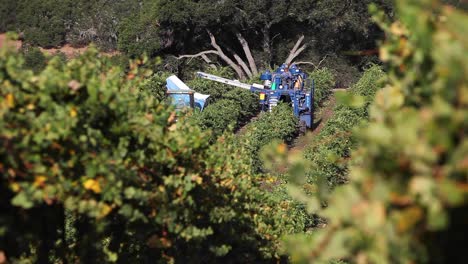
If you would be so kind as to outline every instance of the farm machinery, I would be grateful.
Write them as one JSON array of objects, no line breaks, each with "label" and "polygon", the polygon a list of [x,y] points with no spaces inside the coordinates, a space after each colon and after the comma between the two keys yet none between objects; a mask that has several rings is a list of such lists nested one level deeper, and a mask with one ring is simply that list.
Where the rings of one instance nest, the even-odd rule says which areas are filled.
[{"label": "farm machinery", "polygon": [[201,112],[205,106],[207,98],[211,95],[206,95],[198,93],[191,89],[176,76],[172,75],[166,79],[167,96],[171,99],[173,105],[175,106],[176,110],[183,110],[181,109],[186,108],[199,109]]},{"label": "farm machinery", "polygon": [[266,71],[261,74],[260,79],[264,84],[248,84],[233,80],[220,77],[202,72],[197,72],[198,77],[249,90],[259,94],[260,103],[263,110],[271,111],[273,107],[277,105],[279,101],[287,102],[292,104],[294,115],[300,119],[301,128],[311,128],[313,124],[314,114],[314,82],[308,78],[307,74],[294,64],[289,67],[285,63],[274,72]]},{"label": "farm machinery", "polygon": [[[260,79],[263,83],[261,84],[249,84],[243,83],[237,80],[228,79],[203,72],[197,72],[198,77],[237,87],[239,88],[246,89],[259,94],[259,100],[262,110],[266,111],[270,111],[281,101],[291,103],[294,114],[300,121],[301,130],[313,127],[314,115],[314,94],[315,86],[313,80],[308,79],[308,75],[294,64],[290,66],[283,64],[275,72],[266,71],[261,74]],[[175,76],[172,76],[167,79],[168,92],[177,90],[178,95],[174,95],[180,97],[180,93],[189,93],[189,88]],[[206,100],[209,95],[204,95],[193,93],[198,99],[199,108],[203,109]],[[198,101],[188,97],[184,101]],[[177,108],[177,99],[175,102]],[[181,87],[184,89],[179,89]]]}]

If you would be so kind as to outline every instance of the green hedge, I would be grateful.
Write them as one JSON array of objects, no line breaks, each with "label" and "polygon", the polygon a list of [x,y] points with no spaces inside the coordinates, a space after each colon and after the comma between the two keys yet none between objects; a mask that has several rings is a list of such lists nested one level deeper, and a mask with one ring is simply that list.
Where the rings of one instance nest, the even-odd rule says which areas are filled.
[{"label": "green hedge", "polygon": [[[207,101],[207,105],[201,113],[195,114],[195,118],[200,126],[204,129],[210,129],[212,132],[212,141],[225,132],[230,131],[235,131],[250,121],[252,117],[258,114],[259,110],[259,100],[258,95],[249,91],[209,80],[198,78],[196,78],[187,82],[190,88],[201,93],[210,95]],[[231,70],[226,68],[222,68],[218,70],[211,70],[210,73],[228,78],[233,76]]]},{"label": "green hedge", "polygon": [[116,68],[111,68],[94,50],[63,65],[57,58],[51,60],[46,68],[38,74],[24,69],[24,59],[20,54],[2,49],[0,53],[0,205],[0,249],[11,262],[26,261],[42,263],[53,262],[110,262],[135,263],[161,261],[216,263],[226,261],[259,262],[278,257],[279,236],[300,230],[300,222],[289,209],[289,202],[280,204],[271,195],[261,190],[253,179],[248,154],[228,137],[224,137],[214,144],[210,142],[208,134],[184,118],[175,119],[175,114],[164,105],[160,105],[148,92],[140,92],[141,78],[134,64],[126,75]]},{"label": "green hedge", "polygon": [[252,164],[252,168],[255,172],[259,172],[263,171],[262,161],[259,156],[261,148],[277,140],[287,143],[291,143],[298,134],[299,133],[298,120],[294,115],[290,105],[288,104],[281,103],[274,108],[272,112],[264,112],[259,115],[257,119],[248,124],[244,132],[238,137],[239,144],[247,149],[249,158]]},{"label": "green hedge", "polygon": [[[314,167],[307,175],[308,181],[312,183],[316,183],[322,179],[326,179],[330,187],[345,183],[348,179],[347,175],[348,159],[351,151],[355,146],[356,138],[352,136],[353,128],[361,123],[366,121],[368,117],[367,110],[369,102],[373,99],[375,92],[381,87],[378,81],[385,75],[379,66],[373,66],[366,70],[360,80],[349,89],[350,97],[356,96],[360,96],[364,97],[364,105],[356,108],[345,104],[340,104],[335,107],[333,116],[327,122],[323,128],[306,150],[304,156],[311,161]],[[353,99],[358,101],[359,97]]]},{"label": "green hedge", "polygon": [[241,114],[241,105],[233,100],[221,99],[215,103],[208,106],[200,113],[194,115],[194,117],[199,126],[205,130],[209,129],[212,133],[213,140],[215,139],[226,131],[233,131],[239,128],[240,124]]},{"label": "green hedge", "polygon": [[316,108],[321,103],[327,99],[332,93],[332,89],[334,88],[336,80],[335,81],[335,76],[332,71],[327,68],[321,68],[315,70],[309,74],[309,78],[314,80],[315,86],[315,92],[314,96]]},{"label": "green hedge", "polygon": [[[350,183],[336,188],[328,199],[326,208],[320,208],[319,194],[304,199],[310,212],[325,216],[330,220],[327,227],[310,234],[287,239],[286,246],[298,262],[325,263],[335,258],[354,263],[466,263],[467,226],[468,212],[467,166],[468,148],[468,99],[467,95],[468,71],[468,53],[466,31],[468,16],[466,12],[442,4],[438,1],[397,1],[397,22],[387,22],[385,13],[372,8],[386,35],[385,41],[380,48],[380,58],[386,63],[387,75],[384,88],[377,92],[370,108],[370,120],[365,126],[358,129],[355,140],[358,146],[353,152],[349,168]],[[296,188],[292,195],[299,198],[305,196]],[[355,88],[361,93],[369,91],[363,86]],[[315,192],[320,194],[323,189],[317,188]]]},{"label": "green hedge", "polygon": [[166,85],[166,79],[171,74],[156,74],[145,80],[141,83],[140,88],[140,90],[145,93],[149,92],[158,102],[162,102],[163,101],[167,98],[166,94],[167,90]]},{"label": "green hedge", "polygon": [[[200,93],[205,94],[210,94],[210,102],[213,103],[220,99],[224,98],[225,94],[238,89],[233,86],[228,85],[212,81],[211,80],[195,77],[186,83],[192,89]],[[234,74],[233,74],[232,70],[226,67],[215,70],[211,69],[207,73],[230,79],[234,78]]]},{"label": "green hedge", "polygon": [[33,70],[36,74],[37,73],[43,70],[46,66],[47,62],[47,58],[39,48],[27,47],[29,48],[22,49],[24,56],[25,61],[24,66],[29,69]]}]

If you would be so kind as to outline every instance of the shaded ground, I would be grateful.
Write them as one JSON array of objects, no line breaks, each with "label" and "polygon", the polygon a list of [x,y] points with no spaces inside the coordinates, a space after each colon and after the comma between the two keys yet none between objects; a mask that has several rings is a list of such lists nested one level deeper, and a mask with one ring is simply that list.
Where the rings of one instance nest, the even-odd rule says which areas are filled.
[{"label": "shaded ground", "polygon": [[314,127],[312,131],[308,131],[305,135],[302,135],[296,138],[290,146],[290,152],[300,152],[304,151],[307,146],[311,144],[313,137],[319,133],[323,128],[326,124],[329,119],[333,116],[336,103],[336,100],[334,92],[346,90],[347,89],[341,88],[333,89],[333,94],[329,98],[328,100],[324,102],[318,113],[316,113],[314,124]]},{"label": "shaded ground", "polygon": [[[336,103],[335,92],[339,90],[346,90],[344,89],[334,89],[331,95],[323,104],[315,114],[314,128],[313,130],[309,130],[306,134],[298,136],[288,147],[288,154],[291,155],[301,154],[306,148],[312,144],[314,138],[326,125],[328,120],[333,116]],[[263,182],[261,184],[262,188],[269,191],[278,186],[284,183],[283,181],[278,179],[277,181],[271,183]],[[277,172],[283,173],[287,173],[289,165],[287,164],[276,164],[275,166],[278,171]]]},{"label": "shaded ground", "polygon": [[247,126],[252,122],[259,118],[259,115],[262,113],[260,112],[255,116],[254,116],[247,122],[236,131],[235,132],[236,135],[244,135],[247,131]]}]

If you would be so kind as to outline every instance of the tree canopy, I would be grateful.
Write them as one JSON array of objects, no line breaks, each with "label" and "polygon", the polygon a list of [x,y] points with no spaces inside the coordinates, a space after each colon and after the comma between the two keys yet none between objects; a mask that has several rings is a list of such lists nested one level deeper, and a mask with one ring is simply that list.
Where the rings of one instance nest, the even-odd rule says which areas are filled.
[{"label": "tree canopy", "polygon": [[[67,43],[77,46],[82,46],[93,42],[103,49],[119,50],[134,58],[146,54],[150,56],[175,56],[182,60],[181,55],[189,55],[200,58],[208,64],[230,66],[240,78],[252,78],[257,75],[259,68],[267,68],[294,60],[308,61],[314,64],[325,58],[325,64],[341,63],[358,66],[362,60],[347,56],[344,52],[374,49],[378,38],[382,35],[381,31],[374,25],[367,10],[367,6],[372,1],[318,0],[313,1],[297,0],[262,0],[256,1],[238,0],[228,1],[150,0],[110,1],[99,0],[90,2],[82,0],[70,1],[47,0],[17,1],[0,0],[2,19],[0,26],[0,31],[14,30],[18,32],[28,44],[44,47],[56,47]],[[392,15],[392,0],[377,0],[377,4]]]}]

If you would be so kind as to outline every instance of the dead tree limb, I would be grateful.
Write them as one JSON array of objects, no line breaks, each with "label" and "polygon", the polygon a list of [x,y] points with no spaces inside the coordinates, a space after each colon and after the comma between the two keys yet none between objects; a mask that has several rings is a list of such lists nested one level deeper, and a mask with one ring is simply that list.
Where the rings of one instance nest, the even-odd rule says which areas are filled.
[{"label": "dead tree limb", "polygon": [[294,54],[297,50],[303,41],[305,37],[304,35],[300,35],[302,36],[299,38],[295,44],[295,45],[291,51],[292,54]]},{"label": "dead tree limb", "polygon": [[201,56],[206,63],[209,64],[210,67],[214,69],[217,69],[217,66],[215,65],[214,64],[208,57],[206,54],[202,54]]},{"label": "dead tree limb", "polygon": [[239,33],[236,34],[236,35],[243,49],[250,67],[251,73],[251,74],[256,75],[258,74],[258,72],[256,64],[251,52],[249,45],[245,38]]},{"label": "dead tree limb", "polygon": [[238,65],[233,61],[225,54],[221,48],[216,42],[216,40],[213,34],[209,31],[208,32],[211,42],[212,47],[214,47],[217,52],[218,56],[227,63],[230,67],[234,69],[235,73],[236,72],[240,79],[244,79],[245,78],[245,74],[244,73],[240,66]]},{"label": "dead tree limb", "polygon": [[314,70],[320,67],[320,65],[324,62],[328,55],[328,54],[326,55],[320,60],[318,64],[314,64],[313,62],[305,61],[303,61],[295,62],[296,65],[310,65],[314,66]]},{"label": "dead tree limb", "polygon": [[208,32],[211,42],[211,46],[215,49],[203,51],[196,54],[190,55],[182,55],[177,57],[177,59],[189,58],[191,59],[195,58],[200,57],[212,67],[216,68],[216,66],[212,64],[212,61],[208,58],[207,54],[215,54],[218,56],[234,70],[240,79],[244,79],[246,76],[250,78],[258,74],[258,70],[253,57],[248,43],[244,37],[239,33],[236,34],[237,38],[242,46],[244,52],[248,63],[243,59],[236,53],[228,48],[227,49],[228,52],[231,53],[235,60],[234,62],[230,57],[229,58],[226,54],[216,41],[216,39],[212,33],[209,30]]},{"label": "dead tree limb", "polygon": [[247,74],[248,78],[252,78],[253,76],[251,71],[247,65],[240,57],[240,56],[235,53],[233,55],[237,62],[242,68],[246,74]]},{"label": "dead tree limb", "polygon": [[190,55],[189,54],[178,56],[177,59],[189,58],[193,58],[206,56],[206,54],[217,54],[219,53],[215,50],[208,50],[206,51],[200,52],[196,54]]},{"label": "dead tree limb", "polygon": [[252,78],[253,77],[252,72],[248,65],[247,64],[244,59],[243,59],[233,50],[229,47],[226,47],[226,49],[234,58],[238,65],[242,68],[244,72],[247,76],[248,78]]},{"label": "dead tree limb", "polygon": [[303,44],[301,47],[301,45],[304,39],[304,35],[302,35],[297,41],[295,45],[291,50],[290,53],[285,62],[286,64],[290,64],[298,55],[304,51],[307,46],[307,44]]}]

